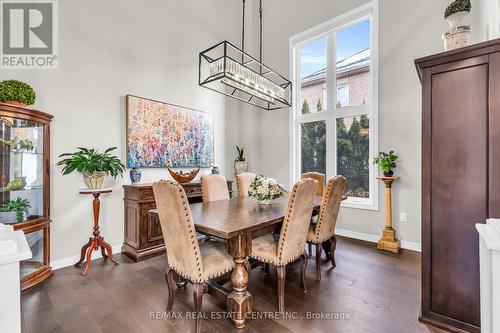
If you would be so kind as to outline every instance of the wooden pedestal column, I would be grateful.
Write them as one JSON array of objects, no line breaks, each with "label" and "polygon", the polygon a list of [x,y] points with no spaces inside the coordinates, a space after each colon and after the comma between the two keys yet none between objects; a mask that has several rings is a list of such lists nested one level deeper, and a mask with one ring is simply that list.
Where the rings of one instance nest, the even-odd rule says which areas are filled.
[{"label": "wooden pedestal column", "polygon": [[377,248],[380,250],[384,250],[396,253],[399,253],[400,245],[400,241],[396,239],[395,231],[392,226],[392,183],[400,177],[377,177],[385,183],[385,189],[386,211],[386,226],[384,230],[381,238],[378,242]]}]

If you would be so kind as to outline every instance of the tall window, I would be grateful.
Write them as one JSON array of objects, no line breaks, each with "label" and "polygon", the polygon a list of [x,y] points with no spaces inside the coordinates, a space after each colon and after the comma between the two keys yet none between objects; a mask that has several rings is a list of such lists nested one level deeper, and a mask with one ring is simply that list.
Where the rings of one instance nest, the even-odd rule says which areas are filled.
[{"label": "tall window", "polygon": [[377,77],[376,2],[359,8],[296,36],[291,38],[291,53],[293,66],[294,96],[294,110],[292,136],[292,165],[293,179],[299,178],[301,173],[313,171],[324,173],[329,177],[336,175],[346,176],[346,194],[349,198],[342,205],[360,208],[377,209],[375,170],[371,161],[376,152],[377,132]]}]

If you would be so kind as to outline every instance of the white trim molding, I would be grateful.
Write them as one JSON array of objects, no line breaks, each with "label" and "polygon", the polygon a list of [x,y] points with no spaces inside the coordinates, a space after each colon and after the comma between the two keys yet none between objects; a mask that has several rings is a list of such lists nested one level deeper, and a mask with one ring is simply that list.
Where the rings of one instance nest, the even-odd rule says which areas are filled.
[{"label": "white trim molding", "polygon": [[[67,267],[72,266],[79,261],[80,257],[80,255],[76,255],[68,257],[59,259],[51,261],[50,264],[52,268],[52,270],[56,270]],[[121,253],[121,248],[122,244],[118,244],[120,245],[113,245],[112,247],[113,251],[113,254],[117,254]],[[93,251],[92,258],[92,260],[98,259],[103,257],[102,256],[101,251]]]},{"label": "white trim molding", "polygon": [[[373,243],[377,243],[380,238],[380,235],[375,235],[364,233],[343,229],[336,228],[335,233],[337,235],[358,240],[361,240]],[[421,252],[421,244],[413,242],[405,241],[401,241],[401,248],[417,252]]]},{"label": "white trim molding", "polygon": [[[337,161],[336,126],[336,121],[341,118],[368,115],[370,123],[369,150],[369,198],[349,198],[342,203],[342,207],[379,211],[379,188],[376,177],[377,169],[371,162],[372,158],[378,155],[378,38],[379,28],[378,17],[378,0],[372,1],[296,35],[291,37],[289,41],[290,71],[293,81],[293,97],[294,105],[290,110],[289,136],[290,146],[290,187],[299,178],[302,171],[300,166],[301,162],[300,133],[301,124],[319,121],[324,121],[326,125],[326,160],[331,162],[326,163],[326,176],[329,178],[337,175],[337,163],[332,161]],[[336,32],[366,20],[370,20],[370,36],[371,40],[370,51],[370,81],[371,85],[370,94],[371,102],[365,105],[337,108],[336,51]],[[326,38],[326,73],[327,96],[326,109],[321,112],[312,113],[305,115],[301,114],[301,104],[298,99],[300,87],[300,47],[319,38]]]}]

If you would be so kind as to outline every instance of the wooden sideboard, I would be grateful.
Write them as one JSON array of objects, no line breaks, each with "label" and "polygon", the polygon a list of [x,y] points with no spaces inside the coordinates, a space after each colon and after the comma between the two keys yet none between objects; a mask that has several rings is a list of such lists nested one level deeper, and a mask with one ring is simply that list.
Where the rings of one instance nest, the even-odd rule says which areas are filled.
[{"label": "wooden sideboard", "polygon": [[[124,185],[124,242],[122,248],[122,253],[137,262],[165,253],[165,249],[163,237],[160,224],[158,219],[148,215],[148,210],[156,208],[155,200],[152,188],[152,184],[136,184],[134,185]],[[190,203],[198,202],[202,202],[202,194],[201,185],[198,181],[182,184]],[[233,181],[227,181],[228,191],[232,196],[232,185]]]}]

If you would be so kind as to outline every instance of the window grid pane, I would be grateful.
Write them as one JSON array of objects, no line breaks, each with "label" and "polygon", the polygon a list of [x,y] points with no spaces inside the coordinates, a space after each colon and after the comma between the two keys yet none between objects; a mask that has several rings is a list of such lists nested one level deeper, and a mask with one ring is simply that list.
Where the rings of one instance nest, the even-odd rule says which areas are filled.
[{"label": "window grid pane", "polygon": [[346,183],[345,194],[350,197],[363,198],[370,198],[369,173],[370,164],[369,155],[369,147],[370,123],[368,115],[363,115],[358,117],[337,118],[337,174],[342,175],[347,179]]},{"label": "window grid pane", "polygon": [[301,173],[310,172],[317,172],[326,174],[326,121],[316,121],[318,122],[301,123]]}]

